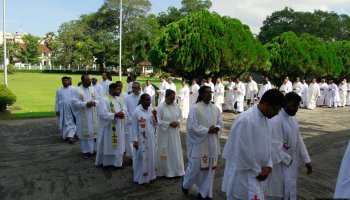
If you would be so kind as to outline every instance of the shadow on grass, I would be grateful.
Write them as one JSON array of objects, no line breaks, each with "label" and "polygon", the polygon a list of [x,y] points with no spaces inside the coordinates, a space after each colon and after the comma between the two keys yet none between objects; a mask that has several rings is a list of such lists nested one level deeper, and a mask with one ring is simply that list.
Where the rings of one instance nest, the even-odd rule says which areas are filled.
[{"label": "shadow on grass", "polygon": [[3,113],[0,113],[0,120],[13,119],[21,119],[38,118],[55,117],[55,112],[51,111],[52,112],[36,112],[18,113],[12,113],[9,111],[7,111]]}]

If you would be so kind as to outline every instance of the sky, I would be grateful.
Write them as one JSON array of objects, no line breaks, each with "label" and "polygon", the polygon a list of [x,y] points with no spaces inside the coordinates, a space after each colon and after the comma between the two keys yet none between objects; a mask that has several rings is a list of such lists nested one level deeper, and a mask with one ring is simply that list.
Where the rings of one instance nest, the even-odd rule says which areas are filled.
[{"label": "sky", "polygon": [[[96,10],[103,4],[104,0],[6,0],[6,31],[11,33],[20,32],[28,32],[34,35],[42,36],[51,31],[56,32],[62,23],[79,18],[80,15],[98,11]],[[215,11],[221,15],[226,15],[240,20],[245,24],[249,25],[253,33],[258,34],[259,30],[267,16],[272,14],[272,12],[284,9],[287,6],[297,11],[308,11],[312,12],[316,9],[327,11],[333,11],[339,14],[345,14],[350,15],[350,0],[243,0],[213,0],[211,11]],[[181,7],[181,0],[150,0],[152,4],[151,13],[157,14],[162,11],[166,11],[169,6]],[[2,23],[3,6],[1,1],[1,26],[0,30],[3,30]]]}]

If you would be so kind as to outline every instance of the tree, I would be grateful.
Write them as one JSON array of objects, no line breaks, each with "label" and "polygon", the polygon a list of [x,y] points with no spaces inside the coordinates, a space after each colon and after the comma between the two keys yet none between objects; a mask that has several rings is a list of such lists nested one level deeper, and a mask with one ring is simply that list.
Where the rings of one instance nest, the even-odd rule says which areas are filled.
[{"label": "tree", "polygon": [[338,67],[336,71],[340,78],[343,78],[350,79],[350,41],[336,41],[334,42],[327,42],[326,44],[328,49],[334,50],[334,51],[336,55],[340,60],[340,62],[338,62],[338,66],[341,64],[342,68]]},{"label": "tree", "polygon": [[[12,64],[14,63],[15,59],[17,59],[21,57],[21,49],[19,45],[19,43],[7,42],[6,45],[9,58],[9,63]],[[0,48],[0,55],[1,63],[3,63],[3,57],[4,59],[3,52],[3,45],[1,45]]]},{"label": "tree", "polygon": [[172,73],[182,77],[189,82],[194,78],[203,78],[209,75],[216,77],[223,76],[238,76],[250,69],[258,70],[263,67],[268,68],[267,62],[268,58],[268,54],[265,48],[255,39],[250,31],[248,26],[242,24],[239,20],[221,16],[205,11],[200,11],[192,14],[179,21],[168,25],[163,31],[151,52],[150,59],[155,66],[161,67],[164,71]]},{"label": "tree", "polygon": [[312,63],[311,58],[308,51],[304,47],[298,36],[292,32],[286,32],[272,39],[272,41],[264,45],[269,52],[270,57],[271,67],[267,73],[270,78],[278,85],[282,83],[284,78],[287,76],[293,79],[298,76],[299,77],[305,77],[312,67]]},{"label": "tree", "polygon": [[25,48],[24,46],[21,50],[21,57],[23,62],[25,63],[38,64],[40,63],[40,59],[39,57],[41,54],[41,52],[39,48],[40,42],[40,38],[32,35],[31,34],[27,34],[22,37],[24,44],[25,42]]}]

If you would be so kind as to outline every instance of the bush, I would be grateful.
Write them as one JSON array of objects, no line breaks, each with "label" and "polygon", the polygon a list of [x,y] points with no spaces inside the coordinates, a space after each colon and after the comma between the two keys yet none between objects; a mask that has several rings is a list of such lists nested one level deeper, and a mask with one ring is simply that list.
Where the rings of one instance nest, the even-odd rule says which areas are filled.
[{"label": "bush", "polygon": [[13,65],[14,64],[8,64],[7,67],[7,72],[10,74],[14,74],[15,73],[15,69]]},{"label": "bush", "polygon": [[16,102],[16,97],[14,93],[8,88],[4,85],[0,84],[0,112],[4,112],[9,104],[10,105],[11,105]]}]

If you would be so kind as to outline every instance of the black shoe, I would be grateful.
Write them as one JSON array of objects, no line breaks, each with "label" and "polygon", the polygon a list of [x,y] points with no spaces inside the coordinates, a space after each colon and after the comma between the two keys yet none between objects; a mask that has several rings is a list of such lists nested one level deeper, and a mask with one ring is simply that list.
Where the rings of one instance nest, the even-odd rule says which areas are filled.
[{"label": "black shoe", "polygon": [[203,198],[199,192],[197,198],[199,200],[206,200],[208,198]]}]

